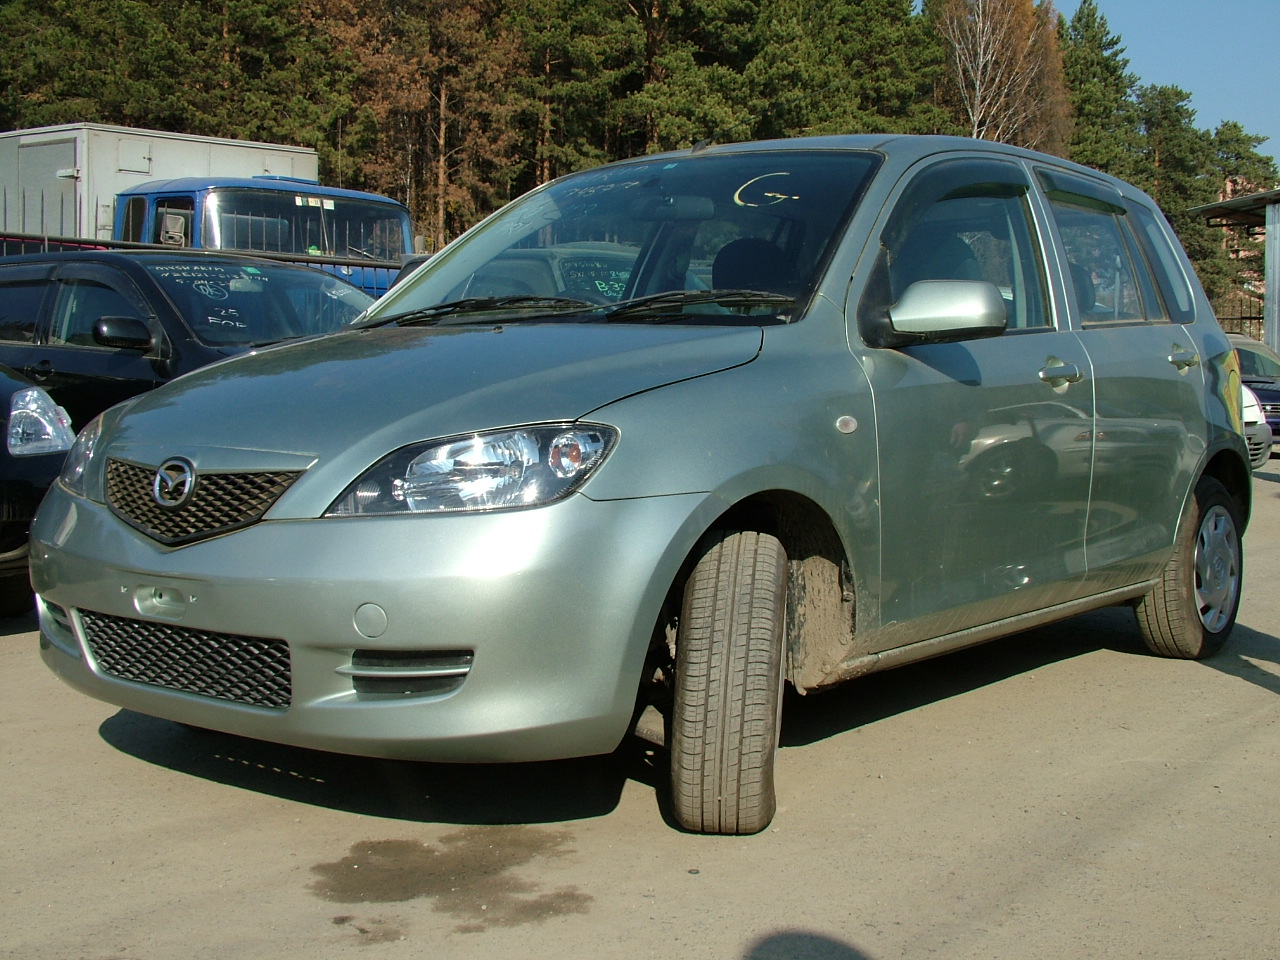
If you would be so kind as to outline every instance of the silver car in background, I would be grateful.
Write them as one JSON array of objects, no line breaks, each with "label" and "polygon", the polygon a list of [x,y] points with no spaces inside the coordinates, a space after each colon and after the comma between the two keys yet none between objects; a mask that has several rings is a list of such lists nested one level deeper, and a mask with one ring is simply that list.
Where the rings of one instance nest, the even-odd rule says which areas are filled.
[{"label": "silver car in background", "polygon": [[109,411],[83,431],[34,526],[32,554],[44,660],[73,687],[134,711],[264,740],[363,755],[443,761],[523,761],[609,753],[634,730],[666,747],[672,817],[687,831],[751,834],[771,822],[783,684],[808,692],[1106,605],[1132,604],[1146,644],[1165,657],[1205,658],[1228,638],[1239,602],[1250,487],[1236,359],[1166,222],[1136,188],[1052,157],[967,139],[858,136],[715,146],[618,163],[555,180],[512,203],[431,258],[370,309],[359,329],[214,365]]}]

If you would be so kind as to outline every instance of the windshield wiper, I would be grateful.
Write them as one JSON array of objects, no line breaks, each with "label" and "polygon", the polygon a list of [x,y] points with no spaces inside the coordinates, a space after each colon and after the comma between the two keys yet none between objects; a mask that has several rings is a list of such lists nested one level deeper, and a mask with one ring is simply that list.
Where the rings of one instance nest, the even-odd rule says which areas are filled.
[{"label": "windshield wiper", "polygon": [[721,315],[705,313],[685,314],[685,306],[709,304],[730,308],[748,308],[760,306],[794,306],[796,299],[777,293],[737,289],[731,290],[698,290],[670,291],[622,302],[605,311],[603,319],[607,321],[630,320],[676,320],[687,316],[700,319]]},{"label": "windshield wiper", "polygon": [[502,297],[471,297],[387,316],[380,316],[358,326],[370,327],[390,324],[405,325],[438,323],[449,318],[513,309],[532,309],[556,312],[577,311],[584,309],[599,310],[599,305],[586,301],[570,298],[529,295],[515,295]]}]

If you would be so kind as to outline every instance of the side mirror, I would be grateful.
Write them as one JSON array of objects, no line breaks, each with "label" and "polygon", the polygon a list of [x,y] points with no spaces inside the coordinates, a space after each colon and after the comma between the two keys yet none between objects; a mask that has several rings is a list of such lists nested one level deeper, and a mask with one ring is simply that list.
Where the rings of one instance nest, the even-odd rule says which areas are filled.
[{"label": "side mirror", "polygon": [[911,284],[898,302],[888,308],[886,346],[902,346],[920,343],[938,343],[983,338],[1002,334],[1007,326],[1007,309],[999,289],[989,282],[965,280],[922,280]]},{"label": "side mirror", "polygon": [[94,327],[94,341],[103,346],[144,351],[149,350],[154,343],[152,334],[145,322],[136,317],[116,316],[105,316],[98,319]]}]

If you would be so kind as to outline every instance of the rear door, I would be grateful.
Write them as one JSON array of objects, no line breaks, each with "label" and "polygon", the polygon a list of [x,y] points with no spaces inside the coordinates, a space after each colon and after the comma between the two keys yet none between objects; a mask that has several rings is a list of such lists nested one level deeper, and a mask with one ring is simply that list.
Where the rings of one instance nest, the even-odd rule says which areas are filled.
[{"label": "rear door", "polygon": [[1110,185],[1071,173],[1042,169],[1037,173],[1047,196],[1069,283],[1073,324],[1093,366],[1097,425],[1094,448],[1094,470],[1086,552],[1092,593],[1143,581],[1159,574],[1165,562],[1181,511],[1207,438],[1203,401],[1205,360],[1183,321],[1193,318],[1190,298],[1169,303],[1156,280],[1156,269],[1139,238],[1142,225]]}]

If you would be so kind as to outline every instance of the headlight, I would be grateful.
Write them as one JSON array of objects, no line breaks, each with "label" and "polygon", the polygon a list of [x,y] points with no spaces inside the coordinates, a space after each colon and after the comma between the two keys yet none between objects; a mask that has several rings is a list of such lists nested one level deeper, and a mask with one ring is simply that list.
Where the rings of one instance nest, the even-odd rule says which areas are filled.
[{"label": "headlight", "polygon": [[54,403],[51,397],[41,388],[35,387],[16,391],[12,393],[7,435],[8,452],[14,456],[28,456],[66,451],[73,445],[75,435],[70,425],[70,419],[65,410]]},{"label": "headlight", "polygon": [[68,454],[58,481],[69,493],[88,499],[85,483],[86,472],[101,432],[101,415],[89,423],[80,433]]},{"label": "headlight", "polygon": [[409,446],[384,458],[344,491],[325,516],[342,516],[479,511],[542,505],[564,498],[581,485],[607,455],[618,435],[613,428],[590,424],[550,424],[491,432]]}]

